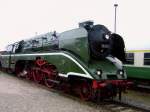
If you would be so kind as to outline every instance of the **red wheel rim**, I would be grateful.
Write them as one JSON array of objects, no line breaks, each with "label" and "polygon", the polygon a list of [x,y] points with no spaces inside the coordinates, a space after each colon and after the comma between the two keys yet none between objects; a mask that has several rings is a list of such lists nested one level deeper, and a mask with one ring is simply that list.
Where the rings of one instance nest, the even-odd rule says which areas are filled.
[{"label": "red wheel rim", "polygon": [[44,78],[45,85],[49,88],[53,88],[54,87],[54,83],[49,81],[49,80],[53,80],[52,76],[51,78],[46,75],[45,76],[45,80]]},{"label": "red wheel rim", "polygon": [[43,78],[43,76],[41,72],[39,71],[41,70],[34,69],[33,72],[33,78],[36,83],[38,83],[42,82]]},{"label": "red wheel rim", "polygon": [[52,65],[47,64],[43,67],[43,71],[45,71],[44,78],[44,82],[47,87],[52,88],[56,85],[51,81],[49,80],[56,80],[57,76],[56,67]]},{"label": "red wheel rim", "polygon": [[80,97],[81,99],[86,101],[90,99],[92,94],[92,89],[89,83],[87,82],[83,82],[82,84],[81,82],[80,89],[80,93],[79,91]]}]

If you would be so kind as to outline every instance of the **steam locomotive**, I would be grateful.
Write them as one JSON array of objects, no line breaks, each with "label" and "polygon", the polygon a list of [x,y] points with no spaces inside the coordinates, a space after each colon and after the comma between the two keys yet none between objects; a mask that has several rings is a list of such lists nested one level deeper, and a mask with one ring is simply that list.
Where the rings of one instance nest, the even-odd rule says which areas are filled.
[{"label": "steam locomotive", "polygon": [[50,88],[59,87],[64,89],[75,93],[79,95],[81,99],[86,100],[90,100],[91,98],[98,99],[107,99],[112,98],[118,96],[121,100],[121,94],[123,90],[125,90],[128,85],[126,79],[127,77],[122,63],[125,59],[125,53],[124,49],[125,47],[123,39],[120,35],[111,32],[103,25],[96,25],[91,21],[86,21],[79,24],[79,28],[74,29],[67,31],[61,33],[51,32],[45,34],[39,35],[27,40],[22,40],[18,42],[8,45],[6,51],[1,52],[0,61],[0,65],[1,69],[5,69],[14,72],[19,77],[25,77],[26,79],[33,80],[38,83],[43,83]]}]

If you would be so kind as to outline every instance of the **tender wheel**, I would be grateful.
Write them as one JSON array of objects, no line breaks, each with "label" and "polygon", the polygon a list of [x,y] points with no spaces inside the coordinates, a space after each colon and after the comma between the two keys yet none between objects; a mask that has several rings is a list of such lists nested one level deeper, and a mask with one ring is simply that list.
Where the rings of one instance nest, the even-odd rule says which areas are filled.
[{"label": "tender wheel", "polygon": [[26,79],[29,80],[33,80],[33,72],[34,62],[32,61],[28,61],[28,62],[25,68],[26,68],[27,74],[25,76]]},{"label": "tender wheel", "polygon": [[15,74],[18,76],[16,77],[20,77],[20,73],[21,73],[20,67],[16,67],[15,70]]},{"label": "tender wheel", "polygon": [[82,82],[80,86],[79,84],[80,88],[79,86],[79,94],[81,99],[87,101],[88,99],[89,101],[92,96],[92,88],[90,84],[91,83],[89,83],[85,81],[86,82]]},{"label": "tender wheel", "polygon": [[25,77],[27,80],[32,80],[33,78],[33,72],[30,68],[29,70],[28,68],[27,73]]},{"label": "tender wheel", "polygon": [[24,65],[23,62],[19,62],[21,63],[17,63],[15,67],[15,72],[17,76],[17,77],[21,77],[23,74]]}]

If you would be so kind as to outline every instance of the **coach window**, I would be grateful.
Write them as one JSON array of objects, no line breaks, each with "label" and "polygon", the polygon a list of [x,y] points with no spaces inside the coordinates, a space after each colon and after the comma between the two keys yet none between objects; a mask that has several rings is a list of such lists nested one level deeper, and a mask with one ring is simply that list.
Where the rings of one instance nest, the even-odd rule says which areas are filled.
[{"label": "coach window", "polygon": [[144,65],[150,65],[150,53],[144,53]]},{"label": "coach window", "polygon": [[132,64],[133,66],[134,62],[134,53],[126,53],[126,60],[125,64]]}]

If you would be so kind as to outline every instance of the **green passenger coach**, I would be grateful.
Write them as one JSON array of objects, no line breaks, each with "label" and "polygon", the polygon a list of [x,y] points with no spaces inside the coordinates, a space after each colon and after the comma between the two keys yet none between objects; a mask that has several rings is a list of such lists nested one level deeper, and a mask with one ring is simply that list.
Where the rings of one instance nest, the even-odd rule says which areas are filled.
[{"label": "green passenger coach", "polygon": [[126,56],[126,60],[127,60],[124,66],[125,66],[127,75],[128,77],[128,79],[134,80],[136,85],[142,87],[146,88],[150,88],[150,50],[129,50],[128,52],[127,50]]},{"label": "green passenger coach", "polygon": [[94,25],[92,21],[87,21],[79,24],[79,28],[74,29],[60,33],[52,32],[36,36],[30,39],[26,40],[22,40],[7,46],[7,49],[1,53],[0,60],[0,65],[1,69],[13,72],[19,77],[24,77],[39,83],[44,82],[46,86],[50,87],[50,88],[58,86],[62,88],[67,87],[69,91],[74,91],[79,94],[82,99],[87,100],[94,98],[99,98],[103,99],[113,97],[118,94],[121,99],[121,91],[125,89],[128,85],[126,78],[127,78],[126,73],[123,67],[122,61],[126,60],[125,59],[125,55],[124,48],[125,48],[123,38],[119,35],[111,32],[103,25]]}]

